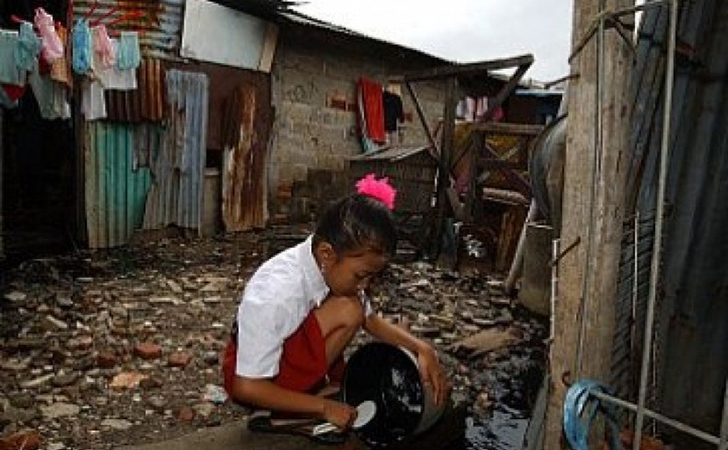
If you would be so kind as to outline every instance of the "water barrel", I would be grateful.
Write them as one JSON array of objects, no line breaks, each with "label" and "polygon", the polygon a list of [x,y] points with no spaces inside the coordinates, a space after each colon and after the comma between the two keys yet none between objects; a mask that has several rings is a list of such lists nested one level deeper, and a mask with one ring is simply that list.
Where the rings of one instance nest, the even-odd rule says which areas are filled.
[{"label": "water barrel", "polygon": [[406,349],[379,342],[374,342],[362,346],[349,358],[342,385],[343,398],[346,403],[355,406],[369,399],[377,404],[376,414],[368,424],[356,431],[359,438],[371,447],[381,448],[404,441],[425,431],[435,424],[442,414],[444,407],[435,405],[431,391],[425,388],[420,378],[417,361],[414,355]]}]

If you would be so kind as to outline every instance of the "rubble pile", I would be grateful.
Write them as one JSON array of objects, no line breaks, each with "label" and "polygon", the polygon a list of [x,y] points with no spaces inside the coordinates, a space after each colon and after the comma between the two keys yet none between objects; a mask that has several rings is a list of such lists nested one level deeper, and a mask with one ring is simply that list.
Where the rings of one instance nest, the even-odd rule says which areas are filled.
[{"label": "rubble pile", "polygon": [[[243,418],[249,411],[228,401],[221,387],[220,356],[226,343],[239,294],[252,272],[271,252],[269,239],[252,234],[208,240],[165,239],[104,252],[85,252],[28,261],[9,272],[0,307],[0,449],[100,449],[164,439],[207,426],[214,426]],[[376,310],[437,345],[454,386],[453,399],[470,405],[473,417],[484,417],[501,403],[522,403],[530,394],[517,381],[540,369],[543,357],[546,323],[523,312],[501,293],[500,283],[484,275],[461,275],[418,262],[392,265],[373,288],[372,299]],[[358,344],[368,339],[361,335]]]}]

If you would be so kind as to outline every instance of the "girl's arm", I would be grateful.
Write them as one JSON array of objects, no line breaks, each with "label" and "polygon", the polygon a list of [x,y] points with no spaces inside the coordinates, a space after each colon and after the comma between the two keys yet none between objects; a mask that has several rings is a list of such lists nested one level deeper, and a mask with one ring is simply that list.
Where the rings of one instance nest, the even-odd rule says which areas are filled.
[{"label": "girl's arm", "polygon": [[298,392],[286,389],[279,386],[267,379],[253,379],[236,376],[231,393],[234,399],[240,402],[271,410],[299,413],[327,420],[343,430],[349,428],[356,416],[356,410],[349,405],[322,397]]},{"label": "girl's arm", "polygon": [[431,386],[436,404],[441,405],[449,394],[449,383],[439,363],[435,349],[428,343],[414,336],[405,330],[392,324],[376,314],[372,314],[367,317],[363,328],[374,337],[389,344],[406,348],[417,356],[420,373],[424,384]]}]

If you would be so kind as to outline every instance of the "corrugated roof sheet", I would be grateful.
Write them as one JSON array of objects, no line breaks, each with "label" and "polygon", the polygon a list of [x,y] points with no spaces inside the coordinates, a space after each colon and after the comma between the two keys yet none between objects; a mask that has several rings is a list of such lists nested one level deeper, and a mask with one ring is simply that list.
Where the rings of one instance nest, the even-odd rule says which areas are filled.
[{"label": "corrugated roof sheet", "polygon": [[136,229],[141,226],[148,189],[150,185],[150,174],[148,168],[135,168],[135,126],[98,122],[91,122],[86,124],[86,135],[87,141],[85,160],[85,189],[86,217],[89,248],[108,248],[125,244]]},{"label": "corrugated roof sheet", "polygon": [[[348,158],[352,161],[371,160],[386,160],[394,162],[398,161],[427,150],[432,147],[425,145],[427,146],[405,147],[390,147],[390,148],[372,153],[365,153]],[[437,165],[437,160],[433,157],[433,164]]]},{"label": "corrugated roof sheet", "polygon": [[165,117],[165,71],[164,64],[159,59],[144,58],[137,72],[138,89],[127,91],[106,90],[104,94],[106,103],[107,120],[123,122],[162,121]]},{"label": "corrugated roof sheet", "polygon": [[201,229],[202,200],[207,138],[209,81],[206,74],[171,70],[166,73],[167,96],[169,109],[169,122],[164,130],[160,151],[149,159],[154,177],[154,182],[150,190],[144,220],[144,229],[158,229],[173,224],[186,228]]},{"label": "corrugated roof sheet", "polygon": [[[107,27],[111,32],[124,30],[140,32],[140,43],[143,55],[149,57],[177,60],[179,56],[183,15],[185,0],[75,0],[73,4],[74,19],[87,16],[93,8],[90,21],[99,20],[103,23],[110,23],[115,19],[134,11],[142,11],[142,17],[130,19]],[[106,18],[113,9],[118,10]]]}]

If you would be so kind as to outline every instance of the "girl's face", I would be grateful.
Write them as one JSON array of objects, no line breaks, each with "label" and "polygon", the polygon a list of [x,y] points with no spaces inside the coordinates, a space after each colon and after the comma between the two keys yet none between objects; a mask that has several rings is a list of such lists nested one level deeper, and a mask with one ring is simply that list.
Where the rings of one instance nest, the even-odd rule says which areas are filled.
[{"label": "girl's face", "polygon": [[333,295],[340,296],[356,296],[360,290],[364,290],[368,288],[372,279],[387,266],[388,258],[383,254],[368,248],[357,251],[349,252],[340,255],[335,253],[330,257],[323,259],[321,263],[323,276]]}]

